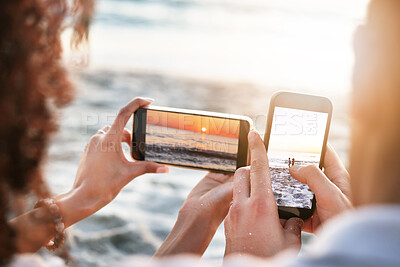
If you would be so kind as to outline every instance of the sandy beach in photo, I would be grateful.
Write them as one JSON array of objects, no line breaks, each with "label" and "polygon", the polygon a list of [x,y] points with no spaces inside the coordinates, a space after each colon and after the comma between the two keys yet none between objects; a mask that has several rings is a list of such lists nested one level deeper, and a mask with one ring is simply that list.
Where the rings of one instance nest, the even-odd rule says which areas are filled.
[{"label": "sandy beach in photo", "polygon": [[308,186],[297,181],[290,176],[288,168],[270,168],[272,185],[272,189],[274,190],[274,195],[278,206],[289,207],[302,208],[311,209],[312,205],[312,200],[314,195]]},{"label": "sandy beach in photo", "polygon": [[292,178],[289,172],[288,158],[295,159],[295,165],[307,166],[308,165],[314,164],[318,165],[320,155],[317,153],[281,152],[274,151],[276,152],[269,152],[269,159],[271,179],[275,198],[277,202],[278,206],[282,206],[302,208],[311,208],[312,206],[313,193],[308,186]]},{"label": "sandy beach in photo", "polygon": [[309,188],[308,186],[299,182],[290,176],[288,168],[270,168],[272,186],[274,193],[275,198],[277,202],[278,206],[292,207],[312,209],[313,192]]}]

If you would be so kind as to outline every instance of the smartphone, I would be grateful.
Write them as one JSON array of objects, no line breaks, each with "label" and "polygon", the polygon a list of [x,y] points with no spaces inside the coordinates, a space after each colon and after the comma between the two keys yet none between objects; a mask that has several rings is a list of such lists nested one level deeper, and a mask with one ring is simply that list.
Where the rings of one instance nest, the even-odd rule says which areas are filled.
[{"label": "smartphone", "polygon": [[210,112],[152,106],[151,107],[138,109],[134,114],[132,136],[132,157],[136,160],[144,160],[184,167],[223,172],[235,172],[236,169],[247,165],[248,151],[248,143],[247,138],[252,122],[249,117]]},{"label": "smartphone", "polygon": [[272,186],[274,194],[277,204],[280,218],[284,219],[288,219],[292,217],[299,217],[305,220],[311,217],[314,213],[316,200],[314,194],[306,184],[302,184],[289,175],[289,168],[293,165],[304,165],[317,164],[322,170],[332,113],[332,104],[330,100],[324,97],[288,92],[278,92],[272,96],[270,104],[264,141],[267,151],[269,161]]}]

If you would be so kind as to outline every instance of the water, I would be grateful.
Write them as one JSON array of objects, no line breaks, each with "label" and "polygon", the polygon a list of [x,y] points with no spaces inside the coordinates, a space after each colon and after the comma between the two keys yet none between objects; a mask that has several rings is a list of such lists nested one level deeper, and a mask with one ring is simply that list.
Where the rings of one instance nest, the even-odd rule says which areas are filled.
[{"label": "water", "polygon": [[274,150],[276,151],[268,151],[268,157],[270,162],[270,166],[272,167],[276,167],[283,168],[288,167],[288,159],[295,159],[295,165],[302,165],[300,166],[315,164],[319,165],[320,157],[320,153],[295,152],[282,151],[278,151]]},{"label": "water", "polygon": [[295,159],[295,165],[305,166],[313,164],[318,165],[320,158],[320,153],[289,152],[285,151],[269,151],[268,156],[270,168],[271,180],[275,198],[277,202],[278,206],[290,207],[305,208],[311,209],[312,205],[313,194],[308,186],[295,180],[289,173],[288,158]]},{"label": "water", "polygon": [[[54,192],[61,193],[72,187],[80,156],[91,135],[106,124],[111,124],[119,109],[135,96],[145,96],[154,98],[157,105],[222,112],[250,116],[255,126],[263,135],[270,96],[277,90],[283,89],[321,94],[332,98],[334,111],[329,141],[346,162],[348,149],[349,121],[347,101],[349,94],[352,61],[351,36],[355,26],[361,21],[366,1],[329,0],[325,1],[310,0],[272,1],[118,1],[98,1],[97,13],[91,32],[90,57],[89,66],[84,69],[77,69],[68,65],[77,90],[75,103],[58,114],[61,131],[53,138],[46,163],[45,174]],[[170,174],[150,174],[136,179],[128,185],[112,203],[94,215],[74,226],[71,235],[71,252],[82,266],[107,266],[109,262],[134,254],[152,255],[167,235],[175,222],[179,209],[190,190],[207,172],[202,171],[170,167]],[[224,234],[221,226],[205,254],[206,258],[221,259],[224,252]],[[66,47],[65,58],[67,62],[81,54],[70,53]],[[129,157],[129,148],[125,146],[125,154]],[[62,37],[65,43],[68,33]]]},{"label": "water", "polygon": [[314,195],[307,185],[301,183],[294,179],[290,174],[288,168],[277,168],[271,167],[270,169],[271,179],[274,196],[276,200],[278,206],[289,207],[305,208],[310,209],[312,208],[312,200]]},{"label": "water", "polygon": [[188,166],[193,166],[207,169],[234,172],[236,168],[236,164],[238,143],[238,139],[227,137],[194,132],[190,131],[169,128],[147,124],[146,129],[146,139],[145,160],[155,161],[163,163],[170,163],[175,165]]}]

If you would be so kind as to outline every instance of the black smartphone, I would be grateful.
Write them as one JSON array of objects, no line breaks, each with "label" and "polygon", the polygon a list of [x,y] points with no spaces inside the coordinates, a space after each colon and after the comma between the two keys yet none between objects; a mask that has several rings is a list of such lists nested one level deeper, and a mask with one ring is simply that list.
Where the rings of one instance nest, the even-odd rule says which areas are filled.
[{"label": "black smartphone", "polygon": [[248,144],[247,137],[252,123],[250,118],[243,116],[201,111],[151,106],[151,107],[138,109],[134,114],[132,136],[132,157],[136,160],[144,160],[178,166],[223,172],[235,172],[236,169],[247,165],[248,151]]},{"label": "black smartphone", "polygon": [[270,104],[264,141],[267,151],[270,167],[271,178],[274,194],[278,207],[280,219],[288,219],[292,217],[299,217],[305,220],[309,218],[313,215],[315,208],[315,196],[308,186],[297,181],[289,173],[289,168],[293,165],[304,165],[317,164],[322,170],[332,113],[332,104],[330,100],[324,97],[288,92],[279,92],[273,95]]}]

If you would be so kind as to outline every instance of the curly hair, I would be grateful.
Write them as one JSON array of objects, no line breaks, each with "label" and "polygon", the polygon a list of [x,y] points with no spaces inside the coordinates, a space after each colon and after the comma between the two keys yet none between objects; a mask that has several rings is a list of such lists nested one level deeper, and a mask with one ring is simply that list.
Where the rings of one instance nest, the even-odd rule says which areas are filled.
[{"label": "curly hair", "polygon": [[[0,126],[0,263],[8,261],[16,251],[14,241],[15,234],[7,222],[11,212],[15,212],[10,203],[14,195],[25,195],[29,193],[34,193],[40,197],[44,197],[50,194],[40,172],[40,166],[48,145],[49,137],[57,128],[51,107],[63,107],[73,99],[73,88],[69,81],[61,59],[62,46],[60,36],[63,30],[68,26],[73,27],[72,43],[75,47],[88,39],[88,29],[93,8],[93,0],[74,0],[70,7],[68,0],[2,0],[0,5]],[[66,17],[72,25],[66,25]]]}]

